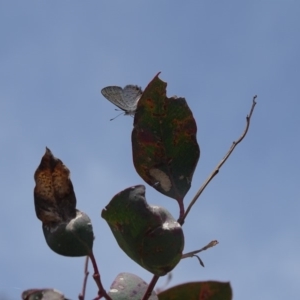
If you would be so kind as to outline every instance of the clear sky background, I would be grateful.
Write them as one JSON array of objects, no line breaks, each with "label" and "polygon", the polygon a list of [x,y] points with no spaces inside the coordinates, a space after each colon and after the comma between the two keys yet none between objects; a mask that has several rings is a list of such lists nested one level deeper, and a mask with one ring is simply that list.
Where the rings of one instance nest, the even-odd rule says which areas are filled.
[{"label": "clear sky background", "polygon": [[[53,287],[63,292],[68,298],[75,299],[81,290],[83,278],[84,258],[70,258],[57,255],[48,248],[44,239],[40,222],[36,217],[33,203],[34,173],[47,147],[70,168],[77,199],[77,208],[87,213],[92,220],[95,236],[94,251],[106,290],[120,272],[132,272],[148,282],[153,276],[127,257],[118,246],[107,224],[100,216],[101,211],[115,194],[129,186],[145,184],[148,203],[165,206],[177,219],[178,207],[175,201],[162,195],[144,183],[135,171],[132,160],[131,143],[132,118],[121,116],[110,123],[110,118],[116,117],[115,107],[101,95],[100,90],[108,85],[136,84],[144,88],[160,70],[160,78],[168,83],[167,96],[175,95],[185,97],[194,115],[198,128],[197,138],[201,148],[201,155],[190,190],[185,200],[186,206],[206,178],[244,129],[246,116],[251,106],[253,95],[258,94],[257,103],[249,132],[194,207],[184,225],[186,252],[201,248],[215,238],[220,244],[200,255],[206,266],[201,267],[196,259],[184,259],[174,270],[171,286],[184,282],[210,280],[231,281],[234,299],[253,300],[296,299],[300,293],[300,205],[299,198],[300,60],[300,2],[289,0],[230,1],[47,1],[0,1],[0,189],[0,299],[19,299],[22,291],[29,288]],[[95,297],[97,291],[90,269],[86,300]],[[166,279],[160,279],[157,286],[162,286]]]}]

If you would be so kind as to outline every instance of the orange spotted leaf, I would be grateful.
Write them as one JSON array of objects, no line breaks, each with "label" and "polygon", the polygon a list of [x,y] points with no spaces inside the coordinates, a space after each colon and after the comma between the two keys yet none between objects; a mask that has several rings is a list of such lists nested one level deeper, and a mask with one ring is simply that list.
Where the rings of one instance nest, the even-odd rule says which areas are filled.
[{"label": "orange spotted leaf", "polygon": [[34,200],[36,215],[43,223],[43,224],[51,227],[62,222],[68,221],[76,216],[76,198],[70,178],[70,172],[60,159],[54,157],[50,149],[46,148],[46,151],[34,175],[36,185],[34,189]]}]

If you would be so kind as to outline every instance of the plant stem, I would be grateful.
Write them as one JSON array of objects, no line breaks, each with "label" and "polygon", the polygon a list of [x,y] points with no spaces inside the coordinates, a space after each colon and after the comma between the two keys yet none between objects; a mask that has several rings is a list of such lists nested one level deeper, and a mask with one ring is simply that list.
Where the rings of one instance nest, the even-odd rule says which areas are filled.
[{"label": "plant stem", "polygon": [[88,266],[89,256],[86,256],[84,271],[84,276],[85,274],[84,278],[82,290],[81,294],[79,294],[79,300],[84,300],[85,298],[86,287],[87,283],[87,279],[89,274],[88,270]]},{"label": "plant stem", "polygon": [[143,300],[147,300],[150,296],[159,278],[159,276],[155,275],[154,275],[149,285],[148,286],[147,290],[145,294],[142,299]]},{"label": "plant stem", "polygon": [[208,244],[202,248],[198,250],[194,250],[194,251],[183,254],[181,259],[188,258],[186,257],[191,257],[195,256],[195,254],[199,253],[212,247],[213,247],[218,244],[218,241],[216,240],[211,241],[209,244]]},{"label": "plant stem", "polygon": [[97,285],[99,290],[98,291],[98,297],[94,299],[100,299],[103,297],[108,300],[112,300],[110,296],[108,295],[103,287],[102,283],[101,282],[100,273],[99,273],[97,265],[93,252],[92,251],[89,255],[89,257],[92,263],[94,271],[93,277]]},{"label": "plant stem", "polygon": [[224,157],[209,176],[196,194],[192,200],[184,214],[183,218],[182,218],[177,221],[182,225],[192,207],[195,203],[206,187],[214,177],[218,174],[220,169],[227,160],[238,144],[243,140],[247,133],[250,125],[250,122],[256,103],[255,99],[258,97],[255,95],[252,100],[252,104],[249,115],[247,115],[246,120],[246,126],[244,131],[237,141],[234,141],[232,145],[229,150]]}]

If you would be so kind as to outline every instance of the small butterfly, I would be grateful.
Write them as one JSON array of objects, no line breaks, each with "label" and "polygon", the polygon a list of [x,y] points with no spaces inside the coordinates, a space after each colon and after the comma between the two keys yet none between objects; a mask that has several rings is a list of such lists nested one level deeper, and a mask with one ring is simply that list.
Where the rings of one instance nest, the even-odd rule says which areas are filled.
[{"label": "small butterfly", "polygon": [[125,112],[125,115],[129,115],[133,116],[135,113],[137,106],[137,104],[141,97],[143,92],[141,88],[135,85],[127,85],[122,89],[121,87],[117,86],[109,86],[102,89],[101,92],[104,97]]}]

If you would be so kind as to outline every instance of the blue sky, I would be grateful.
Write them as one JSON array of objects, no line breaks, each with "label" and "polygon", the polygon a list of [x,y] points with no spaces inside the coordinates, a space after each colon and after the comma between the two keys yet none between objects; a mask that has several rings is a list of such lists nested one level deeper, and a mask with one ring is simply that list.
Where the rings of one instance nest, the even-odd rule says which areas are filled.
[{"label": "blue sky", "polygon": [[[300,245],[299,138],[300,18],[300,2],[291,0],[247,1],[191,1],[187,4],[173,1],[3,1],[0,5],[0,186],[2,215],[0,221],[0,296],[6,299],[19,299],[22,291],[29,288],[53,287],[65,293],[68,298],[75,299],[81,290],[83,276],[84,258],[68,258],[57,255],[48,248],[43,237],[40,221],[36,218],[33,203],[34,173],[47,146],[66,164],[70,171],[77,198],[77,208],[87,213],[92,220],[95,236],[94,251],[106,290],[120,272],[132,272],[148,282],[153,276],[128,258],[117,245],[106,222],[100,217],[101,211],[115,194],[129,186],[145,184],[148,203],[165,206],[174,216],[178,216],[177,203],[170,198],[165,197],[144,183],[133,167],[130,142],[133,118],[121,116],[112,122],[108,121],[116,115],[115,107],[100,95],[100,90],[108,85],[136,84],[144,88],[160,70],[162,79],[168,83],[167,92],[169,96],[175,95],[185,97],[196,118],[201,155],[190,190],[185,200],[186,206],[206,178],[244,129],[246,116],[250,108],[253,95],[258,94],[257,102],[249,133],[202,195],[184,224],[185,240],[185,253],[200,248],[215,238],[220,244],[200,255],[206,267],[202,268],[195,259],[185,259],[175,268],[170,286],[189,281],[213,280],[230,281],[233,289],[234,299],[295,299],[300,292]],[[90,268],[87,299],[95,297],[96,289]],[[165,282],[161,278],[158,287]]]}]

